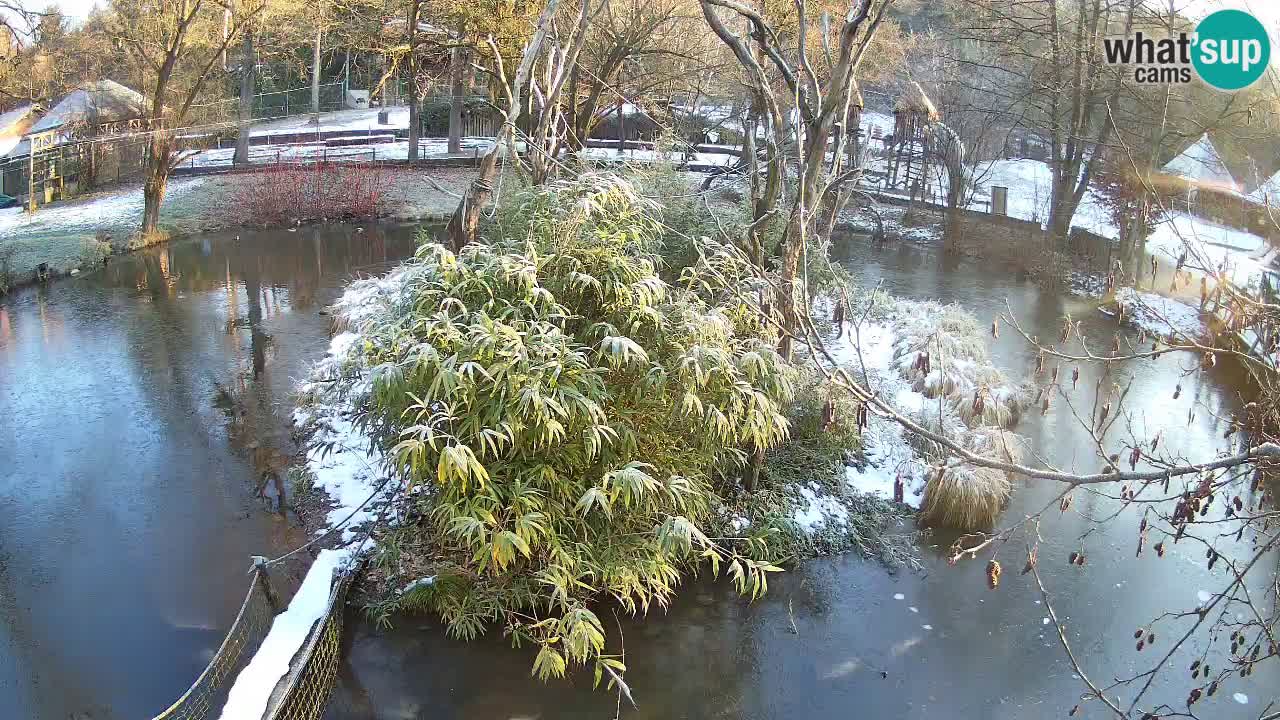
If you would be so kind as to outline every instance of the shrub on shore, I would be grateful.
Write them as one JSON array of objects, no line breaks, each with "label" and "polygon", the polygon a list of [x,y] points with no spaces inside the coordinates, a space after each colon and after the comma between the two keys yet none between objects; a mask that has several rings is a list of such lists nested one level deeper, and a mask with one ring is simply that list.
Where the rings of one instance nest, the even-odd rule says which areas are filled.
[{"label": "shrub on shore", "polygon": [[[667,605],[688,568],[704,562],[732,577],[740,590],[753,596],[767,589],[766,574],[778,569],[761,556],[765,537],[718,539],[707,533],[714,509],[736,478],[725,470],[786,439],[788,424],[782,409],[791,398],[795,371],[762,339],[740,333],[723,313],[691,292],[668,285],[657,274],[658,227],[651,204],[614,176],[592,176],[522,192],[489,230],[487,240],[455,254],[429,243],[400,274],[398,300],[358,319],[362,361],[372,376],[364,425],[388,448],[409,491],[408,520],[382,535],[378,569],[392,577],[406,564],[436,580],[387,597],[374,611],[384,618],[399,610],[431,610],[441,615],[452,635],[470,639],[496,623],[516,642],[537,646],[534,670],[542,678],[562,676],[571,665],[592,665],[598,673],[620,672],[620,660],[606,650],[602,624],[589,606],[606,597],[633,613]],[[411,562],[403,559],[404,548],[417,548]]]},{"label": "shrub on shore", "polygon": [[970,427],[989,425],[1008,428],[1016,424],[1029,399],[1024,389],[992,364],[982,328],[971,314],[958,307],[927,302],[900,301],[894,328],[901,336],[895,347],[894,354],[897,365],[914,390],[930,398],[943,397],[950,408]]},{"label": "shrub on shore", "polygon": [[388,179],[386,173],[379,167],[353,163],[330,163],[304,167],[279,166],[256,171],[247,175],[244,182],[237,184],[229,202],[237,211],[245,225],[284,226],[307,221],[369,219],[382,215]]}]

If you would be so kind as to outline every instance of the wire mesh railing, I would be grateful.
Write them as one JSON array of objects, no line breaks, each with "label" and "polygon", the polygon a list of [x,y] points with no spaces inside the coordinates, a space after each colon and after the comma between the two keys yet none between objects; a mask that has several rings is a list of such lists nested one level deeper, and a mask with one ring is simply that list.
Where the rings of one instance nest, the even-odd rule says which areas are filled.
[{"label": "wire mesh railing", "polygon": [[271,720],[319,720],[322,716],[335,684],[341,660],[343,623],[346,593],[355,572],[347,572],[335,577],[326,613],[313,630],[302,652],[296,659],[292,671],[286,678],[283,691],[278,694],[278,701],[271,705],[265,717]]},{"label": "wire mesh railing", "polygon": [[270,628],[275,612],[269,592],[264,568],[254,569],[254,575],[242,606],[219,648],[206,668],[187,691],[169,707],[154,718],[154,720],[201,720],[217,718],[232,683],[261,644]]},{"label": "wire mesh railing", "polygon": [[[221,645],[205,669],[186,692],[152,720],[217,720],[231,688],[269,632],[278,608],[264,565],[254,567],[252,581],[241,607]],[[312,628],[305,643],[291,664],[291,670],[278,685],[261,720],[320,720],[336,681],[341,658],[341,645],[346,594],[355,574],[353,570],[335,575],[325,613]]]}]

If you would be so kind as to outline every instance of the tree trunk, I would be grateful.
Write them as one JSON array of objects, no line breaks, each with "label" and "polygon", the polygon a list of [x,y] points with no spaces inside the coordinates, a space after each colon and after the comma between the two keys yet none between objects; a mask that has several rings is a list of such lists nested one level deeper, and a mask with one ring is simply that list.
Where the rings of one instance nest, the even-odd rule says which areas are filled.
[{"label": "tree trunk", "polygon": [[618,152],[620,156],[625,155],[626,133],[625,101],[619,99],[617,114],[617,128]]},{"label": "tree trunk", "polygon": [[313,50],[311,88],[311,111],[317,123],[319,119],[320,107],[321,52],[323,33],[323,24],[318,20]]},{"label": "tree trunk", "polygon": [[144,210],[141,231],[144,236],[155,233],[158,229],[161,207],[165,193],[170,166],[172,147],[167,131],[157,131],[152,135],[149,145],[144,186]]},{"label": "tree trunk", "polygon": [[459,32],[456,45],[451,49],[450,57],[451,93],[448,133],[448,154],[460,154],[465,90],[464,85],[465,53],[461,45],[461,33]]},{"label": "tree trunk", "polygon": [[419,93],[416,80],[411,79],[409,91],[409,110],[408,153],[407,159],[411,162],[417,161],[419,157],[421,128],[420,115],[420,104]]},{"label": "tree trunk", "polygon": [[[802,221],[797,210],[794,214],[783,241],[780,290],[783,295],[777,299],[779,309],[782,315],[782,325],[785,333],[795,333],[799,327],[799,317],[797,310],[800,263],[803,246],[801,227]],[[784,359],[791,360],[793,344],[790,334],[783,337],[779,344],[779,353]]]},{"label": "tree trunk", "polygon": [[244,28],[242,40],[242,57],[240,71],[240,93],[238,119],[239,123],[238,134],[233,161],[235,165],[247,164],[249,160],[249,153],[253,103],[255,90],[255,72],[256,58],[253,41],[253,31],[249,28]]},{"label": "tree trunk", "polygon": [[492,199],[494,178],[496,174],[498,155],[507,133],[503,132],[496,137],[494,147],[482,157],[477,176],[470,185],[447,225],[447,233],[451,249],[456,253],[475,239],[477,233],[479,217],[483,208]]},{"label": "tree trunk", "polygon": [[408,160],[412,162],[417,161],[419,154],[420,134],[421,130],[419,117],[420,93],[416,60],[416,40],[418,35],[417,30],[421,5],[421,0],[410,0],[407,29],[408,35],[408,50],[406,66],[409,76],[409,99]]},{"label": "tree trunk", "polygon": [[1076,204],[1073,200],[1074,182],[1064,179],[1064,175],[1054,168],[1050,200],[1050,210],[1046,225],[1047,230],[1056,238],[1061,239],[1066,238],[1069,234],[1071,222],[1075,212]]}]

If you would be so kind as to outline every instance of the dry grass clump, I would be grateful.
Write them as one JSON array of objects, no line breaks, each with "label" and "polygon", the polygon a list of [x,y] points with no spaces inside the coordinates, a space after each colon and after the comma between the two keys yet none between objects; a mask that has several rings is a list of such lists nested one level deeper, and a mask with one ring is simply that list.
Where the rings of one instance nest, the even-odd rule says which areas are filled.
[{"label": "dry grass clump", "polygon": [[966,530],[991,527],[1010,494],[1011,484],[1003,471],[964,464],[954,459],[933,472],[926,486],[924,499],[919,516],[921,522],[933,526],[943,526]]},{"label": "dry grass clump", "polygon": [[[1008,474],[1001,470],[971,465],[953,457],[943,466],[933,471],[927,484],[919,519],[926,524],[968,530],[990,527],[1009,498],[1012,486]],[[1022,459],[1023,440],[1018,436],[992,426],[983,426],[964,433],[961,441],[971,452],[996,460],[1017,463]]]},{"label": "dry grass clump", "polygon": [[1027,393],[993,365],[986,344],[985,331],[971,314],[959,307],[927,302],[900,301],[893,326],[899,337],[894,349],[895,364],[905,379],[911,382],[913,390],[933,399],[943,397],[951,409],[971,427],[986,425],[1013,427],[1029,401]]}]

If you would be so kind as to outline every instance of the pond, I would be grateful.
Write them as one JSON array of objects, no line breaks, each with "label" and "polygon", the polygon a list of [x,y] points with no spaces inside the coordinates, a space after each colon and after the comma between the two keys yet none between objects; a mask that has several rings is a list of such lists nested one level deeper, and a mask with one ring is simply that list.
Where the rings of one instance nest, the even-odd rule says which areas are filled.
[{"label": "pond", "polygon": [[[328,345],[329,319],[320,313],[353,274],[376,273],[412,252],[412,230],[330,226],[275,232],[209,235],[115,260],[104,270],[0,299],[0,574],[0,703],[14,718],[149,718],[187,688],[220,642],[244,594],[249,554],[277,554],[305,540],[283,501],[258,499],[254,449],[292,452],[287,422],[295,382]],[[982,560],[949,567],[940,555],[952,538],[935,534],[922,547],[924,569],[889,572],[875,562],[848,555],[806,562],[773,579],[769,595],[750,604],[723,582],[692,580],[668,611],[605,623],[623,630],[631,686],[638,706],[625,717],[670,718],[948,717],[1026,718],[1065,715],[1082,688],[1057,642],[1035,585],[1016,573],[1023,561],[1016,547],[1001,555],[1007,572],[999,590],[987,590]],[[531,652],[511,649],[498,632],[469,645],[448,639],[433,618],[402,618],[391,632],[363,624],[353,610],[346,656],[328,718],[611,718],[619,709],[617,695],[592,689],[589,674],[543,685],[530,676]],[[1041,568],[1076,651],[1091,674],[1103,679],[1142,667],[1153,658],[1134,652],[1132,631],[1160,610],[1195,606],[1198,593],[1223,584],[1187,546],[1134,560],[1138,518],[1131,513],[1086,540],[1091,562],[1079,569],[1066,562],[1088,524],[1079,514],[1054,511],[1044,525]],[[986,323],[1010,304],[1028,331],[1055,338],[1061,317],[1070,312],[1095,338],[1110,338],[1115,324],[1082,298],[1042,291],[1035,285],[909,242],[879,248],[854,235],[837,243],[837,255],[859,280],[905,297],[962,303]],[[1239,401],[1240,376],[1230,366],[1182,377],[1192,359],[1168,357],[1133,368],[1132,410],[1190,457],[1204,457]],[[1017,428],[1051,463],[1096,470],[1093,448],[1061,405],[1042,418],[1033,412]],[[1256,717],[1278,678],[1270,666],[1209,700],[1214,717]],[[1033,356],[1008,327],[992,348],[998,363],[1016,376],[1030,375]],[[1036,511],[1056,495],[1052,484],[1019,483],[1004,521]],[[1074,510],[1098,514],[1116,506],[1115,500],[1079,492]],[[1161,697],[1177,702],[1187,692],[1181,676]],[[1101,368],[1084,367],[1080,387],[1093,387]],[[295,569],[277,574],[282,585],[296,582]],[[1184,390],[1176,403],[1170,396],[1180,378]],[[1082,717],[1103,716],[1088,705]]]},{"label": "pond", "polygon": [[[355,273],[378,272],[413,251],[412,231],[329,227],[207,236],[115,259],[102,270],[0,298],[0,605],[0,705],[6,718],[136,719],[152,717],[185,691],[217,649],[245,594],[250,554],[277,555],[305,540],[284,506],[255,499],[256,478],[251,445],[291,452],[288,427],[294,383],[328,345],[329,319],[320,313]],[[290,593],[287,572],[275,574]]]}]

